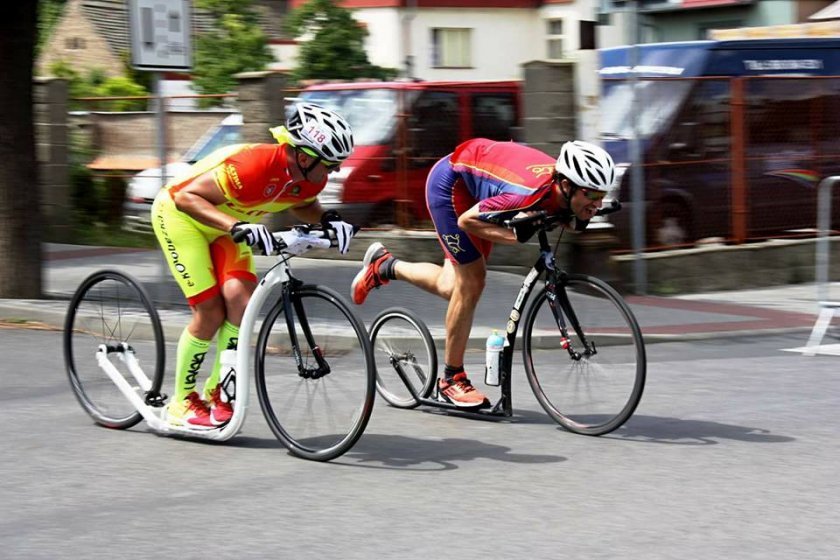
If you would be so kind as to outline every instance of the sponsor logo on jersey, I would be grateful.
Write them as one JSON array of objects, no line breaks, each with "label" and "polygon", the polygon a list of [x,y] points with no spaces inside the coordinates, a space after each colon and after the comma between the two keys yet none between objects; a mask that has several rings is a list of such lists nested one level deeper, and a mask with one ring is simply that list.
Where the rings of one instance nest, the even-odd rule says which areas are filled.
[{"label": "sponsor logo on jersey", "polygon": [[236,189],[241,190],[243,186],[237,172],[235,167],[231,164],[225,164],[225,173],[233,183]]},{"label": "sponsor logo on jersey", "polygon": [[525,168],[531,171],[535,176],[539,177],[547,175],[551,175],[555,168],[555,164],[551,163],[549,164],[542,164],[530,165]]}]

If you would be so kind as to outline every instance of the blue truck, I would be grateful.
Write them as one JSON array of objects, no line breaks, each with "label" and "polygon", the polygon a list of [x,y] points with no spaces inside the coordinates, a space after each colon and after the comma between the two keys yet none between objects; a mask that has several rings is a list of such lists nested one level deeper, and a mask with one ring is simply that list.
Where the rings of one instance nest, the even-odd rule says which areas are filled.
[{"label": "blue truck", "polygon": [[[621,47],[600,50],[600,74],[602,81],[600,140],[619,165],[618,199],[630,203],[630,143],[636,130],[639,136],[645,175],[646,243],[647,247],[691,244],[703,238],[718,237],[739,242],[770,237],[800,234],[816,227],[817,186],[823,177],[840,174],[840,39],[810,38],[802,39],[757,39],[646,44],[635,47]],[[622,244],[627,247],[631,238],[629,227],[632,205],[627,211],[611,216]],[[833,194],[833,224],[840,224],[840,193]],[[638,103],[634,122],[632,76],[636,76]]]}]

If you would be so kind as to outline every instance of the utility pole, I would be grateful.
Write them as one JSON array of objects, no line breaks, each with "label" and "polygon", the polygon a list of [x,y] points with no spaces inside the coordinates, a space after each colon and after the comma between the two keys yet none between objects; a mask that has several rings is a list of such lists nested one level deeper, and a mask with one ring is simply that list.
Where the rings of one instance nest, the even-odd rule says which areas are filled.
[{"label": "utility pole", "polygon": [[647,273],[644,255],[646,217],[644,176],[642,150],[642,142],[639,126],[638,117],[641,107],[639,92],[639,84],[637,68],[640,61],[639,44],[641,39],[641,29],[638,4],[639,0],[630,0],[628,4],[630,8],[628,22],[629,31],[628,36],[632,44],[629,55],[630,83],[632,93],[631,114],[632,137],[630,141],[631,181],[631,204],[632,246],[634,254],[634,264],[633,269],[635,294],[645,295],[647,291]]}]

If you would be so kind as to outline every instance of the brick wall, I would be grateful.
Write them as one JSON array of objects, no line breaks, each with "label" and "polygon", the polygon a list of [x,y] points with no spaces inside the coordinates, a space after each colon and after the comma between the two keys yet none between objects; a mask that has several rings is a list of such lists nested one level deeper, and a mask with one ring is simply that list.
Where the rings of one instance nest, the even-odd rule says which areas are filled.
[{"label": "brick wall", "polygon": [[45,223],[53,238],[64,238],[69,230],[69,215],[70,201],[67,112],[67,82],[61,79],[37,78],[33,84],[34,103],[34,117],[37,159],[39,167],[39,187],[41,191],[42,212]]},{"label": "brick wall", "polygon": [[[100,155],[155,156],[159,153],[157,131],[157,114],[150,112],[130,112],[128,113],[94,113],[89,115],[89,122],[93,130],[93,146],[98,150]],[[218,124],[232,112],[168,112],[166,116],[167,138],[167,149],[169,157],[176,160],[206,132],[212,127]]]},{"label": "brick wall", "polygon": [[268,129],[281,124],[285,121],[285,113],[286,79],[284,74],[270,71],[240,73],[235,76],[239,84],[237,88],[238,96],[238,105],[243,117],[243,139],[248,142],[273,142]]},{"label": "brick wall", "polygon": [[575,98],[574,63],[536,61],[523,64],[524,77],[523,88],[523,122],[525,143],[550,155],[557,155],[563,142],[575,139],[577,128]]}]

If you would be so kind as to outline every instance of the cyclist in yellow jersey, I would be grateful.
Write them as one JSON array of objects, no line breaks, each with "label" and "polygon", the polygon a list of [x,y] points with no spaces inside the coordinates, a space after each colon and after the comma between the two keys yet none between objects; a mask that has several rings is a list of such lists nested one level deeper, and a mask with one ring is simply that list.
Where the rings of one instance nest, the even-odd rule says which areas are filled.
[{"label": "cyclist in yellow jersey", "polygon": [[[179,338],[175,374],[175,390],[167,410],[169,423],[207,429],[223,425],[232,415],[233,387],[220,382],[222,350],[236,349],[239,327],[245,308],[257,283],[251,248],[272,255],[278,244],[266,226],[256,223],[266,214],[289,210],[305,223],[321,222],[325,227],[334,230],[340,252],[347,253],[354,229],[334,211],[325,212],[316,197],[326,185],[328,173],[337,170],[353,149],[352,133],[345,119],[333,111],[312,103],[299,103],[294,106],[285,125],[270,129],[278,144],[240,144],[220,149],[194,164],[189,176],[177,178],[160,191],[152,206],[152,225],[171,271],[187,299],[192,311],[192,319]],[[201,395],[197,391],[197,377],[214,336],[216,340],[215,363]],[[290,254],[302,249],[301,242],[293,231],[280,234]],[[233,234],[244,235],[245,244],[233,242]]]}]

